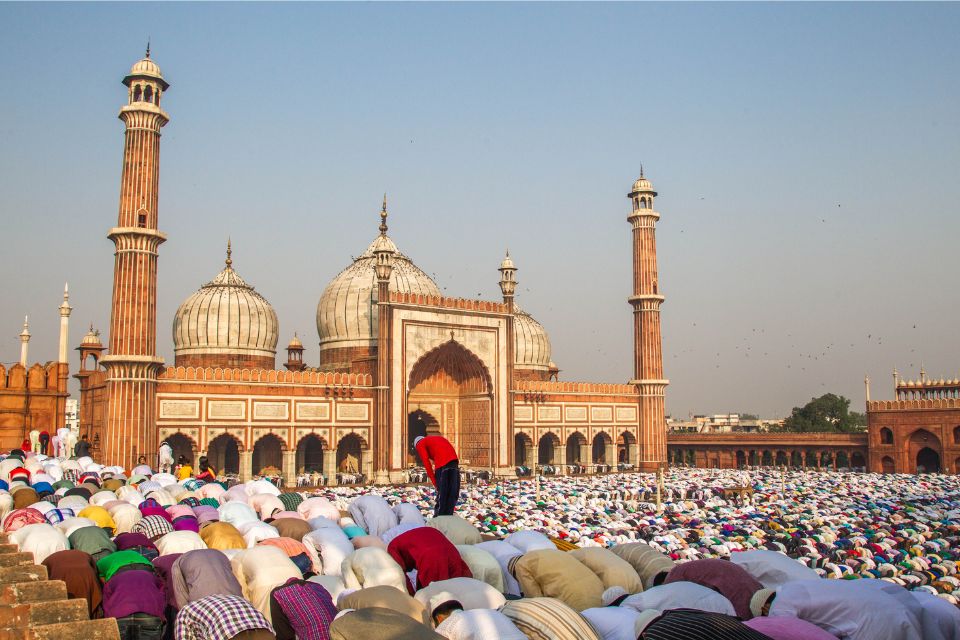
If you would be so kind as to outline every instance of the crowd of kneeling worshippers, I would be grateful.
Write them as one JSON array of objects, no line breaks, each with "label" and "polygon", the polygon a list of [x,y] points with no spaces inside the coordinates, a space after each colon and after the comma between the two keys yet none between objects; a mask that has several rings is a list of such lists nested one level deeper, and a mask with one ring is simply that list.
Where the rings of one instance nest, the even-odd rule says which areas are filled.
[{"label": "crowd of kneeling worshippers", "polygon": [[[91,617],[116,617],[122,638],[196,640],[372,640],[446,638],[461,640],[671,640],[675,639],[874,640],[960,638],[960,613],[952,588],[958,587],[955,549],[960,545],[960,486],[947,476],[917,478],[836,474],[752,475],[756,504],[728,505],[711,490],[738,477],[693,469],[668,478],[667,507],[657,512],[629,488],[651,480],[640,475],[553,479],[535,490],[529,481],[465,487],[458,515],[425,518],[432,489],[424,487],[327,488],[310,494],[281,490],[263,479],[235,485],[182,478],[141,466],[130,471],[96,464],[91,458],[61,459],[14,451],[0,459],[0,516],[9,539],[47,568],[49,579],[65,581],[70,597],[86,599]],[[910,497],[900,504],[892,498],[897,491]]]}]

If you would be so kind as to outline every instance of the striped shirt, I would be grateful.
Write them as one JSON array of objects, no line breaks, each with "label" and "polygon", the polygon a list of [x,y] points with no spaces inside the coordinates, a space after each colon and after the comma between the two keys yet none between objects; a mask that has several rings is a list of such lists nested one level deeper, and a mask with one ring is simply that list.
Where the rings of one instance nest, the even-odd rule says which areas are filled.
[{"label": "striped shirt", "polygon": [[559,600],[553,598],[535,597],[509,601],[499,610],[514,623],[517,628],[531,640],[600,640],[600,636],[588,621],[580,614]]},{"label": "striped shirt", "polygon": [[273,628],[263,615],[249,602],[242,597],[231,595],[212,595],[190,603],[177,614],[175,625],[175,640],[229,640],[243,631],[263,629],[273,632]]},{"label": "striped shirt", "polygon": [[689,640],[695,638],[709,638],[713,640],[770,640],[768,636],[750,628],[733,616],[690,609],[673,609],[665,612],[646,626],[640,637],[644,640]]},{"label": "striped shirt", "polygon": [[330,626],[338,611],[333,602],[330,593],[320,584],[291,577],[287,582],[272,591],[270,600],[271,614],[278,640],[330,640]]}]

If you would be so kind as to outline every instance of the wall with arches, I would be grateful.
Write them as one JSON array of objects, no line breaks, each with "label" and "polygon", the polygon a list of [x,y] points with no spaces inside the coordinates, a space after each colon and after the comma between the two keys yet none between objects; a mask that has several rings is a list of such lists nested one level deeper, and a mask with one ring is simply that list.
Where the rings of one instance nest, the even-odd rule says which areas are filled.
[{"label": "wall with arches", "polygon": [[923,389],[923,398],[918,390],[916,399],[908,399],[912,396],[899,388],[898,393],[905,398],[895,401],[876,401],[867,403],[868,428],[870,443],[869,467],[871,471],[891,473],[921,473],[938,472],[952,474],[960,473],[960,399],[944,397],[932,397],[938,390]]}]

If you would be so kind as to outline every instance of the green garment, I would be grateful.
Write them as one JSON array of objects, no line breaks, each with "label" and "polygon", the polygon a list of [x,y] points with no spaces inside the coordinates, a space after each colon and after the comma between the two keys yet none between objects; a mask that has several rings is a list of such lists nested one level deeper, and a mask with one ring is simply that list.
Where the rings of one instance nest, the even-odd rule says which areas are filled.
[{"label": "green garment", "polygon": [[101,559],[97,563],[97,568],[99,576],[103,582],[108,581],[117,571],[126,566],[134,564],[144,564],[152,570],[154,566],[144,556],[137,552],[132,550],[125,550],[113,553]]},{"label": "green garment", "polygon": [[88,553],[89,555],[94,556],[105,551],[111,555],[116,551],[116,547],[105,530],[96,526],[87,526],[75,530],[69,537],[70,548]]}]

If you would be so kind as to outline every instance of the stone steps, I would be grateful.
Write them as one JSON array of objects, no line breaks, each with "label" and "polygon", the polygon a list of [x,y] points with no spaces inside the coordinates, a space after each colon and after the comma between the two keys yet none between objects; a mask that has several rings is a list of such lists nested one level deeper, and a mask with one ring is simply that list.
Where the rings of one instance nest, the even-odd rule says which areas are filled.
[{"label": "stone steps", "polygon": [[49,581],[45,566],[34,564],[32,553],[21,553],[16,545],[10,544],[7,535],[0,533],[0,640],[119,640],[119,630],[115,619],[89,620],[87,602],[83,599],[68,599],[66,584],[61,581]]}]

